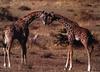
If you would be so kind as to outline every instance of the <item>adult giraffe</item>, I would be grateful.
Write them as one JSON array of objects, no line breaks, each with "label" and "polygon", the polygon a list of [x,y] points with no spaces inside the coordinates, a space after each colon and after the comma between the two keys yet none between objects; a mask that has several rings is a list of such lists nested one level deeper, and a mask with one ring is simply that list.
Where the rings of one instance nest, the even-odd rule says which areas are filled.
[{"label": "adult giraffe", "polygon": [[[66,70],[68,66],[69,63],[69,70],[73,69],[72,68],[72,62],[73,48],[72,47],[74,40],[80,40],[81,42],[84,46],[87,53],[88,59],[88,66],[87,70],[90,71],[91,70],[90,59],[90,54],[88,48],[88,46],[89,40],[94,41],[93,35],[91,33],[88,29],[84,28],[79,26],[76,22],[72,21],[65,17],[60,15],[61,14],[56,14],[52,12],[50,13],[46,13],[46,15],[44,19],[45,21],[45,25],[49,25],[50,24],[54,21],[58,21],[63,24],[66,30],[66,35],[68,39],[69,45],[67,49],[67,59],[66,64],[64,70]],[[92,48],[93,50],[93,46],[92,44]]]},{"label": "adult giraffe", "polygon": [[4,34],[3,37],[4,35],[4,42],[5,48],[3,48],[4,52],[4,67],[6,67],[7,66],[7,62],[8,60],[8,67],[11,67],[10,60],[10,52],[13,40],[17,39],[21,45],[22,50],[21,53],[21,63],[27,64],[26,63],[26,55],[27,51],[26,44],[29,34],[29,28],[28,28],[30,23],[36,19],[39,18],[43,20],[42,18],[46,17],[45,16],[44,17],[45,13],[44,11],[34,11],[36,12],[32,12],[18,19],[17,21],[10,25],[6,25],[4,28],[4,32],[3,30]]}]

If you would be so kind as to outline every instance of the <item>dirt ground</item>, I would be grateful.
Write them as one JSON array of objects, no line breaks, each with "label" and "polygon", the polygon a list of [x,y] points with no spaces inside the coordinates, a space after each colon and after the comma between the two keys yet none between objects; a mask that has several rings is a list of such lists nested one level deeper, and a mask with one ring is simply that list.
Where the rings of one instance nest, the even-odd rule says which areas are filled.
[{"label": "dirt ground", "polygon": [[[66,62],[67,56],[66,57],[67,51],[67,47],[57,46],[54,44],[53,40],[55,39],[52,34],[56,34],[62,27],[61,23],[53,26],[44,26],[40,20],[38,20],[33,22],[32,22],[29,28],[30,30],[30,36],[35,34],[38,33],[39,35],[39,36],[36,40],[36,42],[32,44],[32,46],[31,47],[29,41],[27,44],[30,46],[27,46],[27,64],[25,65],[21,65],[21,50],[20,46],[18,42],[15,42],[14,45],[11,50],[11,68],[4,68],[3,65],[3,51],[1,46],[0,50],[0,72],[87,72],[87,55],[84,49],[85,48],[74,48],[73,63],[73,67],[71,71],[64,71],[64,67]],[[98,40],[100,40],[100,0],[61,0],[0,0],[0,11],[1,13],[1,8],[6,8],[11,14],[9,15],[11,15],[18,18],[23,16],[33,11],[42,10],[48,11],[49,12],[54,11],[54,12],[62,15],[72,20],[77,22],[79,25],[88,29],[95,35]],[[95,44],[95,48],[93,54],[92,52],[91,64],[92,68],[91,72],[100,72],[100,44],[96,45]],[[2,18],[1,20],[0,18],[0,29],[2,29],[4,25],[10,24],[13,22],[6,17]],[[23,6],[28,8],[24,8],[23,10]]]}]

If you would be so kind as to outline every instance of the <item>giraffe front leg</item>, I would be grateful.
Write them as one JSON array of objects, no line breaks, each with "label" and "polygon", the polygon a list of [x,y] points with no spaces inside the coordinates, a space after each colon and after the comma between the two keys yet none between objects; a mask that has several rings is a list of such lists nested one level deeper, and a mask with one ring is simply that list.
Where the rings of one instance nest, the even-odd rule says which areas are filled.
[{"label": "giraffe front leg", "polygon": [[72,49],[69,54],[70,58],[69,61],[70,59],[70,63],[69,70],[73,69],[72,68]]},{"label": "giraffe front leg", "polygon": [[64,70],[66,70],[68,66],[69,58],[69,50],[67,50],[67,57],[66,66],[65,64]]},{"label": "giraffe front leg", "polygon": [[4,54],[4,65],[3,63],[4,68],[6,68],[6,64],[7,66],[6,61],[6,48],[3,48]]},{"label": "giraffe front leg", "polygon": [[21,56],[21,64],[24,64],[22,63],[26,64],[27,63],[26,59],[26,55],[27,51],[26,46],[25,44],[22,45]]},{"label": "giraffe front leg", "polygon": [[22,50],[21,55],[21,64],[26,64],[26,56],[23,52]]},{"label": "giraffe front leg", "polygon": [[27,50],[25,46],[24,50],[24,54],[23,52],[24,56],[24,64],[27,64],[27,58],[26,54]]}]

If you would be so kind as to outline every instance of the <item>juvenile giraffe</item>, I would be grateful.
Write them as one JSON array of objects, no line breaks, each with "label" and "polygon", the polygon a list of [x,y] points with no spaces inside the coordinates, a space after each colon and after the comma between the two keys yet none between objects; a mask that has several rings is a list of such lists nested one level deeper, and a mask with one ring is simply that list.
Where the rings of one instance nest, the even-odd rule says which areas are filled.
[{"label": "juvenile giraffe", "polygon": [[4,52],[4,67],[6,67],[7,63],[9,68],[11,66],[10,61],[10,52],[13,40],[16,39],[18,40],[21,45],[22,50],[21,51],[21,63],[27,64],[26,63],[26,55],[27,51],[26,44],[29,34],[29,28],[28,28],[30,23],[34,20],[38,18],[42,19],[43,20],[42,18],[44,17],[44,11],[34,11],[36,12],[32,12],[28,14],[23,17],[19,18],[16,22],[10,25],[6,25],[4,28],[4,38],[5,48],[3,48]]},{"label": "juvenile giraffe", "polygon": [[67,70],[71,70],[72,68],[72,62],[73,48],[72,47],[74,40],[80,40],[81,42],[84,46],[87,53],[88,59],[88,66],[87,70],[90,71],[91,69],[90,60],[90,56],[88,48],[88,43],[89,39],[93,39],[91,34],[89,30],[85,28],[80,27],[77,23],[72,21],[65,17],[58,14],[52,13],[46,13],[46,17],[44,18],[45,22],[45,24],[50,24],[54,21],[58,21],[62,23],[62,25],[63,23],[66,30],[66,35],[68,39],[69,45],[67,49],[67,59],[66,64],[64,70],[66,70],[68,66],[69,63],[69,69]]}]

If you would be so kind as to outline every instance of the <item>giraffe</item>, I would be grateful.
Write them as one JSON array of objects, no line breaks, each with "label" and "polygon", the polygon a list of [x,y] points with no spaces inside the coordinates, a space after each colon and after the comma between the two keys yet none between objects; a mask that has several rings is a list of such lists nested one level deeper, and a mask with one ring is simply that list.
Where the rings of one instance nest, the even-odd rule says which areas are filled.
[{"label": "giraffe", "polygon": [[10,25],[7,25],[5,26],[3,31],[4,33],[3,38],[4,36],[4,43],[5,47],[3,48],[4,52],[4,66],[5,68],[8,64],[9,69],[11,67],[10,58],[10,52],[12,45],[13,42],[16,38],[18,40],[20,44],[22,49],[21,50],[21,64],[26,64],[27,61],[26,60],[27,55],[26,57],[27,51],[26,44],[29,34],[29,28],[28,28],[30,23],[36,19],[39,18],[43,20],[42,18],[44,17],[44,11],[34,11],[36,12],[32,12],[18,19],[17,21]]},{"label": "giraffe", "polygon": [[[65,17],[60,15],[61,14],[56,14],[52,12],[50,13],[46,13],[46,15],[44,19],[45,21],[45,25],[49,25],[50,24],[54,21],[58,21],[62,24],[64,24],[64,28],[66,29],[66,35],[68,39],[69,44],[67,48],[67,57],[66,64],[64,68],[65,71],[68,67],[68,71],[69,70],[73,69],[72,68],[72,63],[73,49],[72,47],[74,40],[80,40],[84,47],[87,53],[88,60],[88,64],[87,71],[90,71],[91,69],[90,60],[91,58],[90,53],[88,49],[88,43],[90,39],[93,40],[93,36],[89,30],[85,28],[79,26],[76,22],[72,21]],[[68,64],[69,65],[69,69],[68,66]],[[92,47],[93,49],[93,46]]]}]

